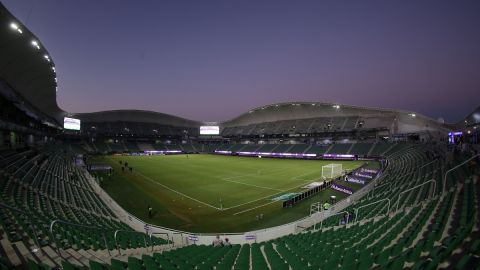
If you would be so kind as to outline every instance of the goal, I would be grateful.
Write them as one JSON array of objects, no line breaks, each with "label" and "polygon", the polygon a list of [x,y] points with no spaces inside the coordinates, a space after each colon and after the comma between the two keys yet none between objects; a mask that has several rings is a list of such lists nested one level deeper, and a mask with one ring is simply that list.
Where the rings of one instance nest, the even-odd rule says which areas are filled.
[{"label": "goal", "polygon": [[329,165],[322,166],[322,177],[324,178],[331,179],[339,176],[342,175],[342,164],[327,164]]}]

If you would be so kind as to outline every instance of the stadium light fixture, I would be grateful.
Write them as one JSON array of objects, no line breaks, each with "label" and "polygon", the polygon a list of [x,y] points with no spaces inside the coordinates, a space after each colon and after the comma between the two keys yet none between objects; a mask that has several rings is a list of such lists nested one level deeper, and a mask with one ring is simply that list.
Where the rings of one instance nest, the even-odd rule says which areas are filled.
[{"label": "stadium light fixture", "polygon": [[50,59],[48,55],[44,55],[44,57],[49,63],[50,61]]},{"label": "stadium light fixture", "polygon": [[36,47],[39,51],[40,47],[37,41],[36,40],[32,40],[31,42],[32,46]]},{"label": "stadium light fixture", "polygon": [[10,22],[10,28],[15,31],[19,32],[21,35],[23,32],[20,27],[16,23],[12,22],[11,24]]}]

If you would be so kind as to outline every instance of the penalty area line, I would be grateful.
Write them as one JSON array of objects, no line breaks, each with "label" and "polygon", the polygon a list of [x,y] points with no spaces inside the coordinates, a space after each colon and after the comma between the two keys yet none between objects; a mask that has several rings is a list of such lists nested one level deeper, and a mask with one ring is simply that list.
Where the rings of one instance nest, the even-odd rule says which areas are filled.
[{"label": "penalty area line", "polygon": [[232,214],[235,215],[247,212],[261,207],[277,202],[278,201],[274,201],[261,205],[251,208]]},{"label": "penalty area line", "polygon": [[252,184],[245,183],[231,180],[221,179],[224,181],[230,182],[243,185],[259,188],[264,189],[272,190],[277,191],[284,192],[284,190],[273,188],[261,186],[256,185]]},{"label": "penalty area line", "polygon": [[[236,205],[231,207],[225,208],[222,210],[228,210],[239,207],[245,205],[253,203],[264,199],[276,196],[284,192],[285,192],[300,188],[301,187],[307,183],[311,181],[312,180],[309,180],[302,183],[302,184],[291,188],[280,192],[265,196],[251,201]],[[277,201],[272,201],[274,202],[267,203],[269,204]],[[259,207],[254,207],[257,208]],[[264,206],[263,204],[262,206]],[[236,212],[235,214],[237,214]]]}]

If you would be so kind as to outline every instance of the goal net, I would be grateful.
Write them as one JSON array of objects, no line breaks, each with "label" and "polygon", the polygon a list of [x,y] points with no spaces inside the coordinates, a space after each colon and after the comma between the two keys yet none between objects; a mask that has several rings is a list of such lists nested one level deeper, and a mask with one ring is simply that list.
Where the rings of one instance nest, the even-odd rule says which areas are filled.
[{"label": "goal net", "polygon": [[330,179],[335,178],[342,175],[342,164],[327,164],[329,165],[322,166],[322,177],[324,178],[328,178]]}]

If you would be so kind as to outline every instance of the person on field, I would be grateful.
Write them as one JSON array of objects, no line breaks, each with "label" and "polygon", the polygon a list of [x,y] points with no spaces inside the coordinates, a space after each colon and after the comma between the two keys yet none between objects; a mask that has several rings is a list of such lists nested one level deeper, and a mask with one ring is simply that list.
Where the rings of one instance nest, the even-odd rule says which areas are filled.
[{"label": "person on field", "polygon": [[152,217],[152,211],[153,209],[149,204],[148,209],[148,215],[151,220]]}]

